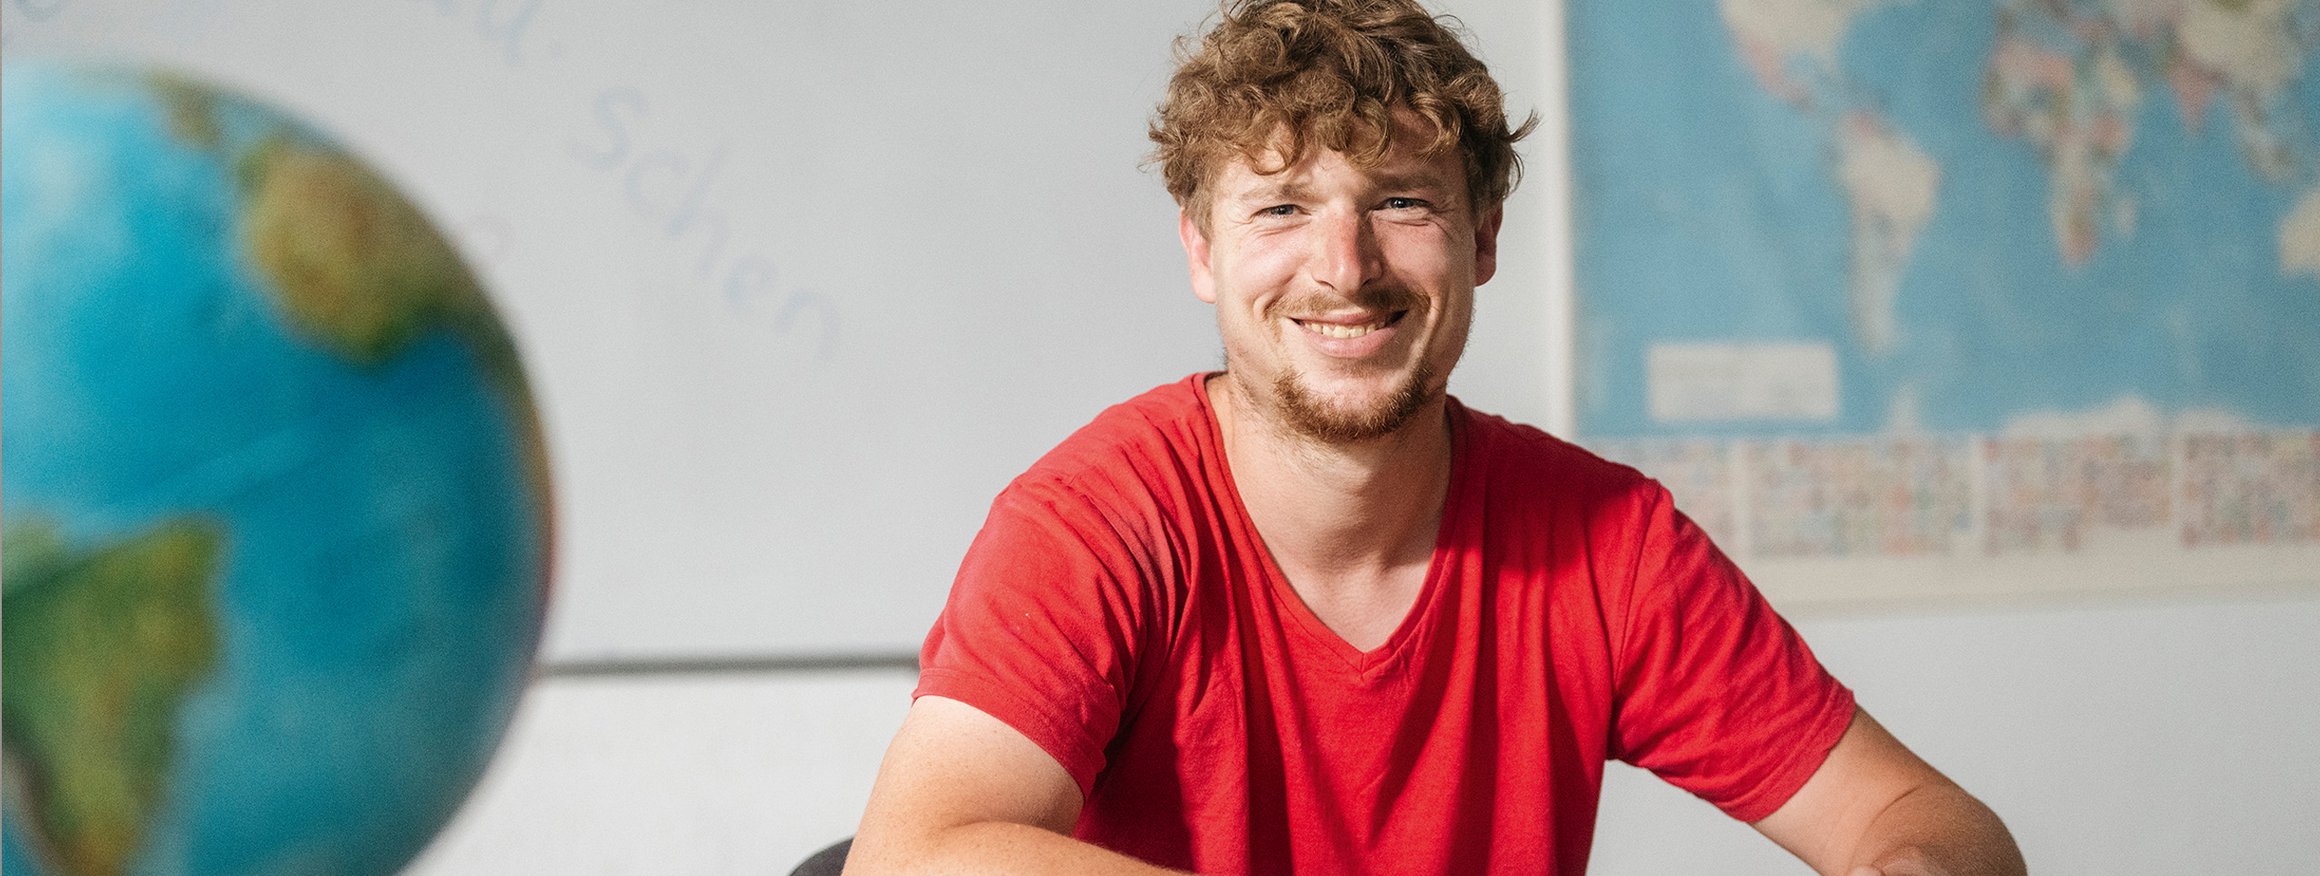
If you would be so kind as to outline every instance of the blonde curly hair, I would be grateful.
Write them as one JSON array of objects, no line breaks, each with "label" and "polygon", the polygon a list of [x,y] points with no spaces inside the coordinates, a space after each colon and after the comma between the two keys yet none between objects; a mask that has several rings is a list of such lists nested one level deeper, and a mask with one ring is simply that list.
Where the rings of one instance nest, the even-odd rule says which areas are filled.
[{"label": "blonde curly hair", "polygon": [[1295,165],[1312,145],[1339,152],[1358,165],[1373,166],[1392,150],[1392,110],[1407,107],[1431,126],[1433,137],[1420,151],[1429,157],[1454,149],[1463,157],[1471,205],[1477,214],[1502,204],[1520,177],[1520,161],[1512,146],[1536,126],[1536,114],[1510,129],[1501,88],[1459,39],[1456,20],[1435,17],[1411,0],[1229,0],[1218,21],[1196,44],[1190,36],[1178,40],[1179,65],[1148,129],[1156,147],[1151,158],[1178,204],[1205,226],[1208,183],[1221,162],[1239,156],[1256,165],[1272,152],[1279,165],[1254,167],[1260,173],[1275,173]]}]

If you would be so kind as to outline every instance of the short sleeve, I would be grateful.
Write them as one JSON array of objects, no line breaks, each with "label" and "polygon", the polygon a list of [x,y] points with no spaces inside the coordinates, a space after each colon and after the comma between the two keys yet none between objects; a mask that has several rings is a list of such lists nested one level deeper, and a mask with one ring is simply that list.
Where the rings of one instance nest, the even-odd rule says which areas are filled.
[{"label": "short sleeve", "polygon": [[1823,668],[1794,629],[1771,608],[1754,586],[1656,486],[1641,515],[1641,530],[1621,628],[1614,630],[1615,704],[1612,753],[1712,803],[1737,820],[1756,822],[1779,808],[1812,776],[1851,722],[1854,695]]},{"label": "short sleeve", "polygon": [[974,706],[1018,730],[1055,758],[1087,794],[1104,764],[1104,751],[1119,727],[1133,673],[1142,615],[1140,577],[1132,551],[1088,500],[1060,484],[1017,484],[1001,494],[964,560],[943,611],[921,651],[921,679],[914,696],[938,695]]}]

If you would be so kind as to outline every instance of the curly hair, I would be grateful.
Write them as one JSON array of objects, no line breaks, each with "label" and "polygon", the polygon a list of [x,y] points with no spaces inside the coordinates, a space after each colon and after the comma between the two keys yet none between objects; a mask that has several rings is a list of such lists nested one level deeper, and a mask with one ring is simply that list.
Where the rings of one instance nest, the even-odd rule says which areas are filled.
[{"label": "curly hair", "polygon": [[1463,156],[1470,202],[1478,214],[1503,202],[1519,179],[1520,161],[1512,145],[1536,127],[1536,114],[1510,130],[1500,87],[1460,40],[1455,19],[1434,17],[1412,0],[1227,0],[1218,23],[1194,44],[1191,36],[1178,39],[1179,65],[1148,130],[1166,187],[1180,205],[1205,225],[1208,192],[1203,189],[1222,161],[1237,156],[1256,164],[1271,150],[1280,164],[1256,170],[1274,174],[1297,164],[1313,144],[1343,154],[1359,166],[1375,166],[1393,147],[1392,110],[1406,106],[1432,127],[1433,137],[1420,151],[1430,157],[1454,148]]}]

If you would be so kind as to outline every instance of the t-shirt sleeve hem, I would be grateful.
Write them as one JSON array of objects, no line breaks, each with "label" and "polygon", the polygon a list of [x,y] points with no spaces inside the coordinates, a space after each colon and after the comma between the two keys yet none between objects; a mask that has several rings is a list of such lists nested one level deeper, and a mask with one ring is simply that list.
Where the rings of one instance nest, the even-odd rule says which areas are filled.
[{"label": "t-shirt sleeve hem", "polygon": [[1787,756],[1769,772],[1767,779],[1752,792],[1720,806],[1723,811],[1736,820],[1752,823],[1768,817],[1789,801],[1818,770],[1850,725],[1855,711],[1855,697],[1851,689],[1832,683],[1833,689],[1822,705],[1807,733],[1801,734],[1799,744],[1789,747]]},{"label": "t-shirt sleeve hem", "polygon": [[994,680],[977,674],[938,668],[924,671],[913,697],[938,696],[964,703],[988,714],[1021,733],[1058,762],[1072,778],[1084,799],[1091,793],[1094,781],[1103,764],[1100,746],[1087,739],[1087,734],[1070,721],[1053,715]]}]

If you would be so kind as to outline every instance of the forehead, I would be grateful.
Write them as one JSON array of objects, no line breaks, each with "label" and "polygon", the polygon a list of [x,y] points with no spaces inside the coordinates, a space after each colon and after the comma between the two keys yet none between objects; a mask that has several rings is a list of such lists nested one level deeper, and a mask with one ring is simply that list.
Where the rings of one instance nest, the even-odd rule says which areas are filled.
[{"label": "forehead", "polygon": [[[1431,154],[1420,151],[1433,140],[1434,129],[1413,111],[1398,108],[1394,113],[1395,129],[1389,150],[1372,163],[1361,163],[1356,156],[1330,149],[1308,138],[1303,152],[1294,164],[1283,165],[1288,138],[1286,132],[1277,133],[1272,144],[1252,156],[1233,151],[1218,157],[1210,180],[1212,196],[1224,200],[1260,199],[1307,193],[1319,186],[1355,185],[1406,190],[1440,190],[1443,198],[1463,194],[1465,187],[1465,163],[1455,149],[1444,149]],[[1367,145],[1367,134],[1355,138],[1356,148]]]}]

